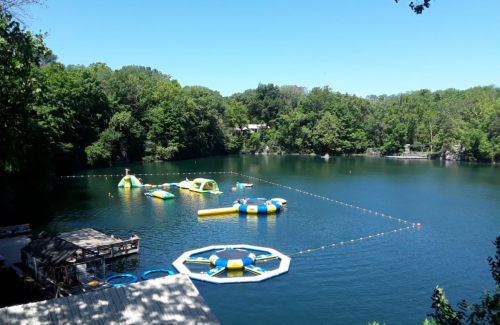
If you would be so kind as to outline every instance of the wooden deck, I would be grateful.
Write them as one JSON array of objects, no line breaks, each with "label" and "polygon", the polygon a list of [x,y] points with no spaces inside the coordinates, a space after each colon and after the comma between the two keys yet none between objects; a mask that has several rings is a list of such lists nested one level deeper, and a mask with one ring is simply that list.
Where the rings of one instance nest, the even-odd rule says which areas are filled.
[{"label": "wooden deck", "polygon": [[121,241],[115,238],[90,228],[86,228],[79,230],[60,234],[58,237],[74,244],[80,247],[95,251],[99,256],[103,256],[106,258],[111,258],[133,254],[139,252],[140,244],[140,239],[130,240],[127,238]]},{"label": "wooden deck", "polygon": [[66,297],[45,301],[3,308],[0,309],[0,324],[91,324],[95,325],[122,324],[220,324],[187,275],[178,274],[152,280],[144,281],[75,296]]},{"label": "wooden deck", "polygon": [[7,237],[16,236],[26,234],[31,234],[30,224],[19,224],[21,225],[16,225],[4,227],[0,227],[0,238]]},{"label": "wooden deck", "polygon": [[5,267],[9,267],[16,263],[21,262],[21,249],[25,246],[31,242],[31,241],[28,237],[23,235],[23,236],[8,237],[4,238],[0,238],[0,254],[5,258],[4,265]]}]

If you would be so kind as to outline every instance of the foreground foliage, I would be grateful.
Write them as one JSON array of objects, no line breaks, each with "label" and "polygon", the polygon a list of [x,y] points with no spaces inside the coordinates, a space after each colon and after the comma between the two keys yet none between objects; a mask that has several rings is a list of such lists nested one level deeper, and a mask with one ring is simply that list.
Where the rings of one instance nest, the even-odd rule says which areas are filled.
[{"label": "foreground foliage", "polygon": [[469,303],[463,300],[458,304],[458,310],[455,310],[449,303],[444,293],[442,288],[436,287],[432,298],[433,302],[432,307],[434,311],[430,316],[440,325],[455,325],[468,324],[472,325],[487,324],[500,324],[500,237],[498,237],[494,243],[496,247],[496,253],[494,257],[489,257],[488,260],[491,270],[492,276],[495,282],[495,286],[492,293],[486,291],[481,297],[479,303]]}]

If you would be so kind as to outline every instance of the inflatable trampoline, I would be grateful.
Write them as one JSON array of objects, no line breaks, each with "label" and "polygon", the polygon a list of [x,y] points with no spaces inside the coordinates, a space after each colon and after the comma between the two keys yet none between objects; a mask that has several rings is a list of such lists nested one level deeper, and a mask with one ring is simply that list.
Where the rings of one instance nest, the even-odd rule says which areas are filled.
[{"label": "inflatable trampoline", "polygon": [[[179,257],[173,264],[174,268],[180,273],[186,274],[192,279],[219,284],[253,282],[261,282],[265,280],[288,272],[291,258],[273,249],[262,247],[247,245],[227,245],[225,246],[210,246],[186,252]],[[279,259],[279,265],[276,269],[268,270],[254,264],[271,259]],[[185,265],[189,263],[209,264],[211,268],[205,272],[193,272]],[[202,256],[192,256],[212,251],[216,251],[208,257]],[[217,276],[225,272],[228,277]],[[255,251],[263,254],[257,255],[249,250]],[[247,274],[254,274],[250,276]]]},{"label": "inflatable trampoline", "polygon": [[235,249],[226,249],[214,253],[210,258],[210,263],[216,266],[220,266],[225,267],[229,269],[234,269],[243,268],[255,262],[255,254],[245,250]]},{"label": "inflatable trampoline", "polygon": [[276,200],[272,199],[262,198],[250,198],[245,200],[235,201],[232,206],[238,211],[243,213],[254,214],[267,214],[277,212],[279,212],[281,208],[281,203]]}]

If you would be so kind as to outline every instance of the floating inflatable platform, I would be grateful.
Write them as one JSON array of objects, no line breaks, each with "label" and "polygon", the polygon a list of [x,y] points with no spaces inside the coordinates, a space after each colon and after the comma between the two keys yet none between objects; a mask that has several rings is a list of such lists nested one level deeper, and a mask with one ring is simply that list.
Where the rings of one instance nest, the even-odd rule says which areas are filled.
[{"label": "floating inflatable platform", "polygon": [[191,188],[191,187],[193,183],[193,181],[185,180],[183,181],[182,181],[178,183],[178,187],[182,188],[183,189],[187,189]]},{"label": "floating inflatable platform", "polygon": [[246,202],[242,202],[234,201],[233,205],[237,210],[237,211],[250,214],[267,214],[277,212],[279,212],[281,208],[281,204],[277,201],[272,199],[262,198],[248,198]]},{"label": "floating inflatable platform", "polygon": [[224,193],[219,190],[219,188],[217,184],[214,180],[202,178],[197,178],[192,181],[192,185],[188,190],[200,193],[220,194]]},{"label": "floating inflatable platform", "polygon": [[229,213],[233,213],[237,212],[237,209],[234,207],[228,207],[226,208],[206,209],[198,211],[198,216],[207,216],[223,214]]},{"label": "floating inflatable platform", "polygon": [[147,196],[154,197],[164,199],[170,199],[175,197],[175,195],[169,192],[161,190],[155,189],[157,190],[151,190],[148,192],[144,194]]},{"label": "floating inflatable platform", "polygon": [[173,187],[178,187],[179,185],[179,183],[163,183],[162,185],[158,185],[158,187],[164,187],[162,188],[168,187],[172,188]]},{"label": "floating inflatable platform", "polygon": [[239,212],[251,214],[267,214],[281,211],[281,207],[287,203],[286,199],[278,198],[267,199],[265,198],[250,198],[246,201],[247,205],[242,204],[242,202],[235,201],[232,207],[198,210],[198,216],[207,216]]},{"label": "floating inflatable platform", "polygon": [[[210,246],[186,252],[179,257],[173,264],[174,268],[179,272],[187,275],[192,279],[219,284],[251,282],[261,282],[265,280],[288,272],[291,260],[289,257],[273,249],[262,247],[247,245],[224,245],[222,246]],[[273,270],[267,270],[254,264],[263,261],[271,259],[279,259],[280,262],[278,268]],[[211,268],[208,271],[199,273],[190,271],[186,264],[193,263],[209,264]],[[233,275],[226,277],[217,277],[224,272],[232,271],[234,270],[241,270],[238,276]],[[192,256],[216,250],[210,257],[198,256]],[[257,275],[251,276],[245,275],[244,270],[250,272]],[[263,253],[257,256],[257,252]]]},{"label": "floating inflatable platform", "polygon": [[241,183],[240,182],[236,183],[236,186],[239,187],[253,187],[253,184],[251,183]]},{"label": "floating inflatable platform", "polygon": [[136,176],[132,175],[125,175],[121,180],[118,185],[118,187],[130,188],[133,187],[142,187],[142,183],[140,181]]}]

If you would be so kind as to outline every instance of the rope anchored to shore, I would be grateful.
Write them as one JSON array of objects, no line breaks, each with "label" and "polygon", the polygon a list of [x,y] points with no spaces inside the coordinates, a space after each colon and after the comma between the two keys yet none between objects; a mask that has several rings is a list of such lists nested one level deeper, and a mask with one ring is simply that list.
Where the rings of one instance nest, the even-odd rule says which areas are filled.
[{"label": "rope anchored to shore", "polygon": [[376,238],[382,236],[413,228],[415,228],[415,223],[413,226],[409,226],[404,228],[401,228],[386,232],[379,233],[375,235],[371,235],[364,237],[353,239],[346,241],[341,242],[315,248],[302,251],[289,255],[288,256],[292,256],[299,255],[325,249],[325,248],[329,248],[336,247],[346,244],[352,243],[363,240]]},{"label": "rope anchored to shore", "polygon": [[412,224],[413,227],[417,224],[397,218],[381,213],[364,208],[359,207],[351,204],[346,203],[330,198],[319,195],[309,192],[298,189],[295,189],[291,187],[269,181],[255,177],[239,173],[233,172],[235,174],[253,179],[288,189],[301,193],[322,199],[328,201],[354,208],[381,216],[382,217],[386,217],[389,219],[395,220],[409,224]]},{"label": "rope anchored to shore", "polygon": [[301,193],[339,204],[354,208],[383,217],[400,222],[412,225],[403,228],[395,229],[391,231],[379,233],[376,234],[350,240],[310,249],[302,251],[289,255],[290,256],[299,255],[327,248],[336,247],[346,244],[368,239],[371,239],[405,230],[408,230],[417,227],[419,228],[422,225],[419,223],[415,223],[404,220],[390,216],[374,211],[356,206],[336,200],[312,193],[280,184],[272,182],[262,179],[248,175],[238,173],[234,172],[235,174],[253,179],[277,186],[278,186]]}]

